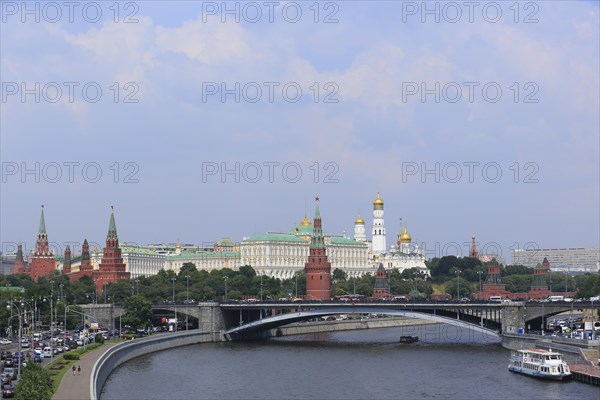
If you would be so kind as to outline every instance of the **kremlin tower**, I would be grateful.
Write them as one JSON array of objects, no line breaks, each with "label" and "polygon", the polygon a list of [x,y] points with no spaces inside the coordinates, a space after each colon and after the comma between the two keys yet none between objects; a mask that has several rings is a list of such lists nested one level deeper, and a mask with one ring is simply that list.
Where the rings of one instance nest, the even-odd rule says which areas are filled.
[{"label": "kremlin tower", "polygon": [[375,282],[374,286],[373,297],[378,298],[388,298],[390,294],[389,291],[389,281],[384,267],[382,263],[380,263],[375,277]]},{"label": "kremlin tower", "polygon": [[41,277],[50,275],[55,269],[55,260],[53,254],[50,252],[49,247],[48,239],[46,231],[43,204],[42,207],[41,214],[35,250],[30,259],[30,266],[28,274],[36,281]]},{"label": "kremlin tower", "polygon": [[93,266],[91,263],[91,261],[89,249],[89,244],[86,237],[83,244],[82,249],[81,263],[79,268],[80,272],[93,270]]},{"label": "kremlin tower", "polygon": [[374,256],[378,255],[385,252],[387,247],[386,242],[386,235],[384,223],[384,208],[383,210],[384,203],[380,196],[378,191],[376,199],[373,202],[373,218],[372,241],[372,252]]},{"label": "kremlin tower", "polygon": [[[123,262],[119,245],[114,215],[114,210],[111,205],[111,212],[108,231],[106,239],[106,246],[103,250],[103,255],[98,270],[94,270],[92,273],[92,277],[96,285],[98,292],[101,293],[103,288],[103,284],[108,283],[113,283],[122,280],[130,280],[130,272],[126,272],[126,266]],[[89,261],[89,246],[88,248],[88,263]]]},{"label": "kremlin tower", "polygon": [[310,244],[308,261],[305,265],[306,281],[306,299],[311,300],[330,300],[330,292],[331,264],[327,258],[321,223],[321,218],[319,208],[319,199],[317,196],[316,201],[316,208],[313,226],[314,228]]},{"label": "kremlin tower", "polygon": [[478,258],[478,253],[477,251],[475,239],[476,239],[475,235],[472,235],[472,241],[471,248],[469,253],[469,257],[472,258]]},{"label": "kremlin tower", "polygon": [[24,261],[22,248],[22,244],[20,242],[18,245],[15,262],[13,268],[13,274],[24,274],[28,273],[28,269]]},{"label": "kremlin tower", "polygon": [[71,246],[67,245],[64,253],[63,270],[63,274],[67,274],[71,273],[71,252],[70,247]]}]

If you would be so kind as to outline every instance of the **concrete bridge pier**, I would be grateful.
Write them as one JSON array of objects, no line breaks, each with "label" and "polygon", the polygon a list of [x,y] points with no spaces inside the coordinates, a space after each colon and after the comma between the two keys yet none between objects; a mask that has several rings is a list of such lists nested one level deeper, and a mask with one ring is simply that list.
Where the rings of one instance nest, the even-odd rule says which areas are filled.
[{"label": "concrete bridge pier", "polygon": [[125,314],[124,308],[120,306],[115,306],[111,304],[85,304],[79,306],[83,315],[79,315],[80,321],[82,317],[85,324],[89,324],[94,322],[98,322],[99,326],[110,328],[118,327],[118,318]]},{"label": "concrete bridge pier", "polygon": [[225,341],[224,334],[226,327],[225,320],[221,309],[219,303],[213,302],[202,302],[198,304],[198,322],[200,331],[213,334],[212,341]]},{"label": "concrete bridge pier", "polygon": [[518,334],[520,329],[522,334],[525,330],[525,319],[526,321],[525,309],[523,305],[507,305],[501,309],[502,333],[505,334]]}]

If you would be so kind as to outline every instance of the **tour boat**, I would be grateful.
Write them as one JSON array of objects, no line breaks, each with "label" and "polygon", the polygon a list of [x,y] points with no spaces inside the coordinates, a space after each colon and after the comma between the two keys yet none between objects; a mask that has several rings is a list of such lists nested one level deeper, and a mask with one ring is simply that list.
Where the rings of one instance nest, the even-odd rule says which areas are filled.
[{"label": "tour boat", "polygon": [[550,350],[534,349],[521,350],[513,351],[510,360],[508,367],[510,371],[541,378],[556,380],[562,380],[571,377],[571,373],[568,365],[562,358],[562,354]]}]

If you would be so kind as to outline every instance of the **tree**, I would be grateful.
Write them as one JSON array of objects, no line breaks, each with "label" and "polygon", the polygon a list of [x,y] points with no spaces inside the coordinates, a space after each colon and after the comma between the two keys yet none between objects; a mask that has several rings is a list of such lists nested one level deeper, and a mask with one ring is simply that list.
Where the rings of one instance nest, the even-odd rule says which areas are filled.
[{"label": "tree", "polygon": [[187,275],[191,276],[197,273],[197,268],[195,264],[191,262],[186,262],[181,266],[179,274],[179,278],[183,278]]},{"label": "tree", "polygon": [[18,384],[15,391],[15,400],[50,400],[52,396],[52,385],[50,376],[46,370],[45,370],[36,363],[30,362],[23,370]]},{"label": "tree", "polygon": [[501,274],[502,276],[513,275],[529,275],[533,274],[533,269],[522,265],[508,265],[502,270]]},{"label": "tree", "polygon": [[532,280],[531,275],[510,275],[503,278],[502,282],[506,285],[506,289],[512,292],[522,293],[526,292],[530,290]]},{"label": "tree", "polygon": [[576,281],[579,288],[577,296],[579,298],[587,298],[600,295],[600,274],[592,274],[588,273],[584,275],[577,276]]},{"label": "tree", "polygon": [[345,281],[347,278],[347,273],[342,270],[338,268],[337,268],[335,269],[334,270],[332,276],[333,281],[336,282],[341,281]]},{"label": "tree", "polygon": [[145,328],[152,317],[152,306],[150,302],[140,295],[135,295],[125,299],[125,314],[123,317],[123,323],[134,329],[138,329]]},{"label": "tree", "polygon": [[457,278],[459,279],[455,278],[448,280],[445,287],[446,293],[451,294],[453,298],[458,298],[459,291],[460,289],[460,297],[470,297],[472,290],[471,285],[468,281],[461,277]]}]

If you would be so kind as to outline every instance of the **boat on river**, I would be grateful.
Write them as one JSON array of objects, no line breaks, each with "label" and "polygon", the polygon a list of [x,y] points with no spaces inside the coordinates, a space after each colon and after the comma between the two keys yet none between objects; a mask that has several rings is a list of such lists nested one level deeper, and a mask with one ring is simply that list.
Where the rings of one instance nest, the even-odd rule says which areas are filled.
[{"label": "boat on river", "polygon": [[405,336],[400,336],[399,342],[402,343],[413,343],[418,342],[419,339],[418,336],[411,336],[407,335]]},{"label": "boat on river", "polygon": [[571,372],[569,367],[563,359],[562,354],[551,350],[535,349],[527,349],[525,350],[517,350],[512,352],[508,367],[510,371],[544,379],[559,380],[567,379],[571,377]]}]

